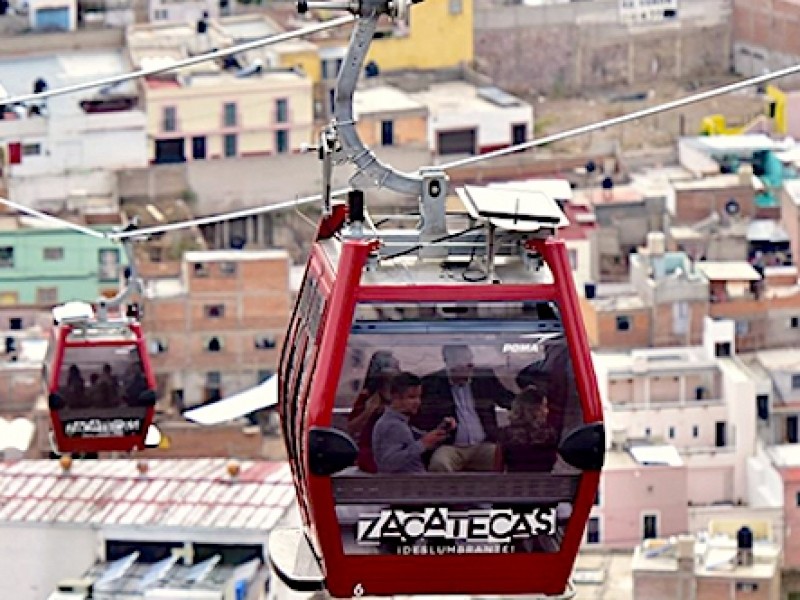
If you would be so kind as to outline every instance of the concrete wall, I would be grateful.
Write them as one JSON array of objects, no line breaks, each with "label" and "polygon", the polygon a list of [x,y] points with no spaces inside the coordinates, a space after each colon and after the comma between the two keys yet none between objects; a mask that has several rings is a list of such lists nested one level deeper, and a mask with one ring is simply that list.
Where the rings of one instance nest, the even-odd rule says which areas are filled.
[{"label": "concrete wall", "polygon": [[537,91],[541,93],[558,93],[586,87],[602,87],[614,85],[645,85],[668,78],[684,78],[729,72],[730,64],[729,51],[732,29],[728,21],[728,1],[706,0],[681,3],[680,21],[641,27],[627,27],[619,24],[617,0],[603,0],[559,5],[533,6],[504,6],[498,3],[484,2],[475,11],[475,54],[478,68],[493,78],[502,87],[517,91]]}]

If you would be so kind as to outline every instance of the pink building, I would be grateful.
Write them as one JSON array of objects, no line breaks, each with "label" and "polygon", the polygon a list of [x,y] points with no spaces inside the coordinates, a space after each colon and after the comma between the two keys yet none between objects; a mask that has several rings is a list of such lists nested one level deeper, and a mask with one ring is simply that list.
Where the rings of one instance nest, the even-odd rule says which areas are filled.
[{"label": "pink building", "polygon": [[618,548],[632,548],[645,539],[679,534],[688,531],[688,487],[687,468],[673,446],[632,445],[629,449],[613,449],[607,453],[598,501],[594,507],[587,528],[586,543]]}]

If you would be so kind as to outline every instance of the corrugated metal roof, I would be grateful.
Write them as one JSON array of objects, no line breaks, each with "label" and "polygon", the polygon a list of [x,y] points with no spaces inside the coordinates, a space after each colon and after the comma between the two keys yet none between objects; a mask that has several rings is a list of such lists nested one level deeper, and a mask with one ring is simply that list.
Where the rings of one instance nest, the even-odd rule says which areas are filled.
[{"label": "corrugated metal roof", "polygon": [[[67,474],[55,460],[28,460],[0,463],[0,523],[53,523],[150,526],[183,528],[269,530],[279,521],[294,500],[294,490],[288,462],[241,461],[239,475],[233,481],[226,469],[227,459],[198,459],[162,460],[128,460],[75,461]],[[137,467],[138,462],[146,462],[148,469],[145,475],[140,474]]]}]

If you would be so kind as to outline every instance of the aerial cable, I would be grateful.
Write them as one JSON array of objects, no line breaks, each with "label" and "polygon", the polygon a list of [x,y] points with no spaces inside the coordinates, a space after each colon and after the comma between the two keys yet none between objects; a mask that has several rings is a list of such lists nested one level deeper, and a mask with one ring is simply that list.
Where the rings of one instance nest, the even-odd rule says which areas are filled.
[{"label": "aerial cable", "polygon": [[4,198],[0,198],[0,204],[6,205],[19,211],[41,219],[76,231],[93,237],[103,239],[107,237],[105,233],[65,220],[17,203]]},{"label": "aerial cable", "polygon": [[[161,225],[105,233],[73,223],[65,219],[54,216],[0,197],[0,204],[4,204],[21,212],[87,235],[98,238],[116,240],[145,237],[162,233],[262,214],[319,202],[323,199],[320,194],[273,204],[245,209]],[[344,188],[332,192],[331,197],[337,197],[345,195],[352,189]]]},{"label": "aerial cable", "polygon": [[588,124],[543,137],[531,140],[479,155],[466,158],[435,166],[436,168],[448,171],[530,148],[537,147],[594,132],[608,127],[620,125],[635,120],[669,111],[777,79],[800,73],[800,64],[713,88],[703,92],[609,119]]},{"label": "aerial cable", "polygon": [[0,105],[11,105],[63,95],[69,94],[93,88],[115,84],[179,69],[265,46],[271,45],[331,29],[347,24],[353,21],[355,17],[351,15],[341,17],[288,32],[281,33],[184,59],[167,64],[126,73],[36,93],[32,93],[0,99]]}]

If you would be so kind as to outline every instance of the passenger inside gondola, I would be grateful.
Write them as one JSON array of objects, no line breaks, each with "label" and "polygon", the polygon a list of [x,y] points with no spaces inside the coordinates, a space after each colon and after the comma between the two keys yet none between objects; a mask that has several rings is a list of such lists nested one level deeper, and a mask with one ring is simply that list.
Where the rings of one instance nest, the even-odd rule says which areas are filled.
[{"label": "passenger inside gondola", "polygon": [[82,408],[87,406],[87,398],[85,385],[85,381],[79,367],[73,363],[68,370],[66,383],[64,387],[61,391],[62,396],[67,404],[70,408]]},{"label": "passenger inside gondola", "polygon": [[421,404],[422,382],[414,373],[402,372],[394,378],[391,385],[391,401],[375,424],[372,443],[375,462],[379,473],[424,473],[426,469],[423,460],[423,454],[439,447],[456,427],[456,421],[448,416],[429,431],[421,431],[411,426],[410,419],[417,414]]},{"label": "passenger inside gondola", "polygon": [[549,400],[544,386],[532,384],[515,397],[509,415],[509,425],[499,432],[496,459],[497,470],[513,472],[551,471],[557,459],[557,449],[560,433],[549,419]]},{"label": "passenger inside gondola", "polygon": [[348,417],[347,431],[358,446],[359,452],[356,465],[363,471],[376,474],[377,470],[372,448],[372,435],[375,424],[382,415],[391,398],[391,384],[394,377],[400,373],[400,364],[396,357],[389,351],[377,351],[371,357],[364,383],[362,390],[359,394]]},{"label": "passenger inside gondola", "polygon": [[473,353],[467,345],[456,344],[442,346],[442,357],[445,367],[422,378],[422,407],[411,423],[425,431],[433,430],[448,417],[459,424],[447,437],[443,444],[436,449],[430,457],[429,470],[436,472],[477,471],[494,471],[498,428],[497,407],[510,408],[514,394],[501,383],[491,368],[475,367]]},{"label": "passenger inside gondola", "polygon": [[124,391],[123,395],[125,403],[130,406],[136,406],[141,404],[142,398],[142,394],[148,390],[148,385],[144,374],[142,364],[137,360],[129,365],[126,371],[124,381]]}]

